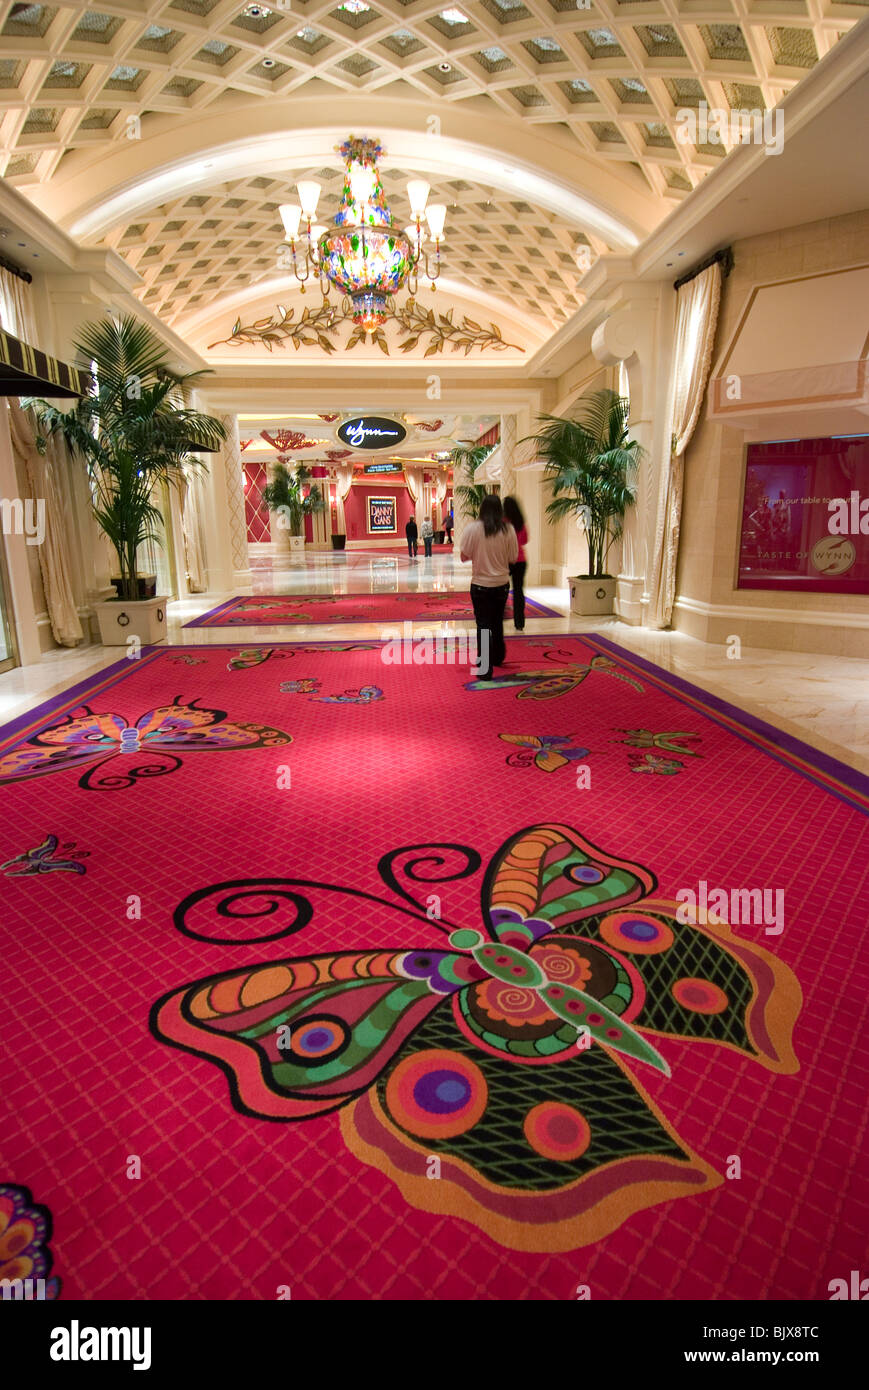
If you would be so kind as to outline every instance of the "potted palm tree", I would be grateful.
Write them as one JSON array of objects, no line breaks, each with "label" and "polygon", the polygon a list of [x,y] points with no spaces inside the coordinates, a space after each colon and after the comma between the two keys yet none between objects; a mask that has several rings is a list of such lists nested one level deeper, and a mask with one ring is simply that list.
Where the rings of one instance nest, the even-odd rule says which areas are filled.
[{"label": "potted palm tree", "polygon": [[225,437],[224,426],[215,418],[184,406],[183,389],[205,373],[178,374],[169,367],[165,345],[151,328],[131,316],[85,324],[75,347],[95,376],[95,390],[66,411],[41,398],[24,401],[37,419],[37,447],[44,451],[48,437],[60,435],[74,457],[82,460],[87,468],[94,516],[116,553],[119,571],[114,599],[94,604],[104,645],[123,645],[133,635],[146,643],[165,638],[165,596],[148,596],[148,581],[139,575],[139,548],[149,540],[159,544],[160,510],[155,500],[166,485],[178,486],[185,480],[184,465],[204,467],[195,456],[198,450],[214,451]]},{"label": "potted palm tree", "polygon": [[456,482],[453,491],[454,499],[466,517],[472,520],[478,519],[480,506],[488,490],[485,485],[475,484],[474,477],[476,470],[493,451],[494,446],[474,445],[458,445],[450,452],[450,460],[454,470],[455,480],[463,476],[466,481],[461,483]]},{"label": "potted palm tree", "polygon": [[325,502],[319,485],[310,483],[311,471],[303,464],[299,464],[295,472],[291,472],[283,461],[279,461],[275,466],[273,477],[262,490],[262,498],[268,508],[277,514],[279,528],[288,530],[291,550],[304,550],[304,517],[324,510]]},{"label": "potted palm tree", "polygon": [[630,402],[610,389],[603,389],[581,396],[570,419],[545,415],[538,418],[542,428],[532,438],[545,465],[544,476],[553,496],[545,511],[554,521],[573,516],[585,529],[588,551],[588,574],[569,577],[572,612],[583,616],[613,613],[616,579],[605,571],[610,546],[622,535],[625,512],[635,501],[634,475],[644,453],[637,441],[629,439],[628,422]]}]

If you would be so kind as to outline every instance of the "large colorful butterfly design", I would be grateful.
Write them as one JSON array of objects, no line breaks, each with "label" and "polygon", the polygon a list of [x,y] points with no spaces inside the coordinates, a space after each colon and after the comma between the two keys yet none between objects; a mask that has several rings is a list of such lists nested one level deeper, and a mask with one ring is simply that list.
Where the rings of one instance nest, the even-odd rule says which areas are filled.
[{"label": "large colorful butterfly design", "polygon": [[[495,855],[482,882],[482,929],[425,916],[433,885],[468,877],[482,866],[476,851],[459,845],[406,846],[383,856],[377,868],[388,887],[414,910],[356,890],[299,879],[234,881],[194,892],[176,909],[176,926],[197,940],[226,940],[226,922],[266,923],[272,941],[335,911],[337,893],[352,923],[376,905],[395,919],[398,940],[424,925],[446,935],[444,947],[353,950],[283,959],[217,973],[170,991],[153,1006],[150,1027],[159,1040],[216,1063],[227,1074],[233,1105],[247,1116],[273,1121],[305,1121],[339,1110],[344,1141],[360,1159],[391,1176],[410,1205],[468,1219],[506,1247],[536,1251],[572,1249],[601,1238],[646,1206],[716,1187],[722,1176],[686,1146],[664,1116],[669,1092],[668,1039],[720,1046],[779,1073],[798,1069],[789,1041],[801,996],[793,974],[764,949],[732,936],[727,927],[680,924],[671,905],[652,897],[657,882],[649,870],[605,852],[565,825],[533,825],[510,836]],[[654,1101],[636,1073],[652,1078]],[[431,1159],[438,1159],[438,1181],[431,1181]]]},{"label": "large colorful butterfly design", "polygon": [[184,705],[178,695],[172,703],[149,711],[131,725],[121,714],[93,712],[86,704],[71,712],[62,722],[42,730],[0,758],[0,784],[38,777],[69,769],[84,769],[78,785],[87,790],[108,790],[129,787],[141,780],[174,772],[183,765],[181,755],[199,751],[235,750],[284,745],[293,741],[291,735],[263,725],[230,720],[226,712],[198,707],[195,699]]},{"label": "large colorful butterfly design", "polygon": [[591,674],[607,675],[627,683],[639,692],[643,691],[643,685],[619,671],[612,660],[601,655],[594,655],[589,663],[577,664],[573,659],[558,672],[551,669],[527,670],[496,676],[488,680],[475,680],[465,683],[465,689],[472,691],[489,690],[512,687],[525,687],[518,690],[517,698],[539,700],[557,698],[572,691]]}]

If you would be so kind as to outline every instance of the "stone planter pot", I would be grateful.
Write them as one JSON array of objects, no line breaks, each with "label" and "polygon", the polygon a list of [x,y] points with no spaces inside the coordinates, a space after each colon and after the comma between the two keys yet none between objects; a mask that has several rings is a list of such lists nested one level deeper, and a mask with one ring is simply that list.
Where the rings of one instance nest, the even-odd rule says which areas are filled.
[{"label": "stone planter pot", "polygon": [[616,588],[616,579],[609,576],[594,578],[575,576],[568,579],[570,594],[570,605],[572,613],[579,616],[589,616],[613,614]]},{"label": "stone planter pot", "polygon": [[295,553],[300,552],[304,552],[305,546],[305,537],[291,535],[289,538],[289,546],[291,551]]},{"label": "stone planter pot", "polygon": [[[156,597],[157,579],[157,575],[149,575],[147,576],[139,576],[137,580],[137,600],[148,600]],[[113,577],[111,582],[114,587],[117,594],[120,595],[121,588],[123,580]]]},{"label": "stone planter pot", "polygon": [[93,606],[98,622],[102,644],[108,646],[123,646],[131,636],[136,637],[145,645],[157,643],[166,639],[166,610],[167,600],[161,596],[142,601],[111,600],[97,603]]}]

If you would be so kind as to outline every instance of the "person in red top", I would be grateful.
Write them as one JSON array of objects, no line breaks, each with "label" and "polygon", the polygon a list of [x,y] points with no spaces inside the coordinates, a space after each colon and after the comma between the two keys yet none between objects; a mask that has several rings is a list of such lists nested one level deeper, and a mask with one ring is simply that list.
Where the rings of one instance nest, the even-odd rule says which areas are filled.
[{"label": "person in red top", "polygon": [[517,560],[510,565],[510,572],[513,595],[513,618],[515,631],[523,631],[525,624],[525,609],[524,578],[527,565],[524,547],[528,541],[528,536],[524,518],[520,507],[515,497],[509,495],[503,499],[503,515],[516,532],[519,547]]}]

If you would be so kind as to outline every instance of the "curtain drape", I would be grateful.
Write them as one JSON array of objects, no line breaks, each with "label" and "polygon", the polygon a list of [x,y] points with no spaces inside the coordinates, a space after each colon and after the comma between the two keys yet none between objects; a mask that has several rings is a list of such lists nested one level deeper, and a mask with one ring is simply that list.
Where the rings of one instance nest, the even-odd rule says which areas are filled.
[{"label": "curtain drape", "polygon": [[[68,513],[59,479],[60,471],[69,465],[62,443],[50,441],[44,455],[37,450],[35,425],[30,416],[22,410],[17,397],[8,397],[10,437],[15,455],[23,464],[34,503],[44,506],[45,530],[43,542],[37,549],[49,620],[55,640],[62,646],[74,646],[83,640],[83,632],[69,579],[72,569],[65,519]],[[27,283],[0,267],[0,322],[15,336],[35,346],[36,326]]]},{"label": "curtain drape", "polygon": [[353,467],[352,463],[348,465],[335,465],[334,470],[336,485],[336,516],[337,534],[346,534],[346,520],[344,503],[350,493],[353,476]]},{"label": "curtain drape", "polygon": [[185,470],[185,476],[181,497],[181,517],[188,590],[193,593],[203,593],[207,590],[206,561],[202,540],[202,480],[197,469]]},{"label": "curtain drape", "polygon": [[405,477],[409,494],[414,506],[414,514],[418,527],[423,522],[425,515],[423,492],[423,482],[424,474],[421,466],[405,467]]},{"label": "curtain drape", "polygon": [[652,588],[652,624],[660,629],[669,625],[674,604],[683,489],[683,456],[698,421],[710,369],[719,309],[721,285],[721,266],[717,262],[678,289],[677,296],[670,418],[670,453],[662,472],[658,503]]},{"label": "curtain drape", "polygon": [[83,632],[69,578],[72,568],[68,539],[64,519],[66,511],[58,478],[58,470],[66,465],[60,457],[62,446],[51,440],[44,455],[36,449],[33,422],[14,396],[8,399],[10,432],[14,453],[23,462],[32,496],[37,505],[44,504],[45,516],[45,532],[43,542],[37,548],[49,620],[55,640],[62,646],[74,646],[83,640]]},{"label": "curtain drape", "polygon": [[28,293],[29,287],[27,283],[0,266],[0,323],[14,336],[34,345],[36,336],[35,323]]}]

